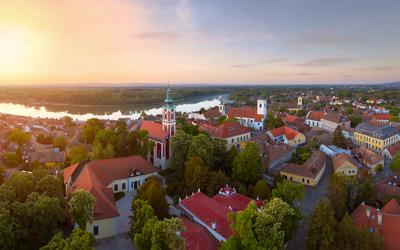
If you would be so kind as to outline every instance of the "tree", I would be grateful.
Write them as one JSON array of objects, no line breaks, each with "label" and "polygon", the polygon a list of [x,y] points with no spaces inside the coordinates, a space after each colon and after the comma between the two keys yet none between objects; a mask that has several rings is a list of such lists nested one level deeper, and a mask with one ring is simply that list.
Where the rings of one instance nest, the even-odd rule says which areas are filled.
[{"label": "tree", "polygon": [[349,117],[350,119],[350,123],[351,127],[355,128],[358,124],[362,122],[362,118],[358,116],[354,115],[353,115]]},{"label": "tree", "polygon": [[268,130],[269,130],[280,127],[284,126],[284,123],[281,118],[277,117],[270,113],[267,115],[267,119],[265,119],[264,124],[264,128]]},{"label": "tree", "polygon": [[334,174],[330,177],[327,198],[332,202],[331,205],[333,208],[335,219],[339,222],[343,217],[347,210],[348,194],[347,195],[346,184],[346,180],[345,176],[342,176]]},{"label": "tree", "polygon": [[2,160],[5,165],[10,168],[14,168],[18,166],[20,163],[20,159],[17,158],[17,154],[13,152],[9,152],[4,155]]},{"label": "tree", "polygon": [[350,207],[352,209],[356,206],[362,202],[366,202],[368,204],[373,205],[374,203],[375,190],[374,185],[372,178],[373,177],[368,176],[364,178],[360,180],[359,179],[357,190],[357,194],[356,194],[354,206]]},{"label": "tree", "polygon": [[17,201],[21,201],[21,202],[25,201],[29,194],[33,192],[34,188],[34,182],[31,174],[22,172],[17,172],[13,174],[12,174],[10,178],[3,185],[9,186],[13,191],[15,193],[15,197]]},{"label": "tree", "polygon": [[335,245],[337,241],[336,228],[336,222],[334,216],[334,212],[330,200],[324,199],[319,202],[316,206],[310,218],[309,223],[309,229],[308,231],[305,245],[307,250],[332,249],[336,249]]},{"label": "tree", "polygon": [[189,149],[191,144],[192,136],[182,131],[178,130],[176,134],[172,137],[171,142],[171,150],[172,152],[170,162],[170,167],[176,171],[179,179],[181,179],[184,177],[185,169],[185,164],[188,158]]},{"label": "tree", "polygon": [[235,147],[231,147],[227,152],[226,156],[223,162],[222,170],[229,176],[231,176],[233,171],[233,162],[236,157],[238,154],[239,153],[237,148]]},{"label": "tree", "polygon": [[256,184],[253,188],[252,193],[253,193],[252,197],[255,198],[257,197],[261,199],[266,199],[270,197],[271,196],[271,192],[268,185],[265,181],[261,180],[258,180]]},{"label": "tree", "polygon": [[243,151],[240,152],[236,157],[233,162],[233,178],[245,184],[254,184],[261,176],[264,169],[261,160],[258,147],[254,142],[250,142],[246,144],[246,145]]},{"label": "tree", "polygon": [[46,175],[46,176],[42,178],[36,183],[35,187],[35,191],[39,193],[40,194],[44,194],[50,197],[58,198],[58,199],[62,201],[64,200],[63,196],[63,185],[62,181],[58,178],[54,176],[50,175]]},{"label": "tree", "polygon": [[353,114],[353,110],[352,107],[347,107],[345,110],[346,114],[349,115]]},{"label": "tree", "polygon": [[378,164],[375,169],[376,172],[379,173],[383,171],[384,169],[384,168],[383,164]]},{"label": "tree", "polygon": [[94,196],[89,192],[84,190],[78,190],[73,192],[69,201],[69,207],[70,205],[69,211],[72,217],[82,230],[86,230],[86,227],[88,223],[92,223],[93,219],[93,217],[94,205],[96,200]]},{"label": "tree", "polygon": [[133,199],[131,205],[131,209],[132,215],[130,218],[131,223],[130,232],[133,241],[134,239],[135,234],[141,233],[143,228],[148,220],[152,219],[156,219],[153,208],[151,207],[147,201],[142,200],[138,199]]},{"label": "tree", "polygon": [[396,154],[392,161],[390,165],[390,169],[394,172],[399,170],[400,168],[400,154]]},{"label": "tree", "polygon": [[305,194],[305,188],[303,185],[299,184],[286,180],[281,180],[283,181],[277,183],[276,187],[272,191],[272,197],[275,198],[279,198],[281,199],[293,207],[294,203],[294,201],[303,199]]},{"label": "tree", "polygon": [[332,143],[338,147],[341,148],[346,148],[346,145],[345,138],[342,133],[342,130],[340,126],[338,126],[334,132],[333,135]]},{"label": "tree", "polygon": [[188,154],[189,159],[192,157],[196,156],[201,158],[205,164],[206,166],[210,168],[213,164],[214,163],[213,154],[214,146],[212,140],[208,135],[204,134],[200,134],[192,138]]},{"label": "tree", "polygon": [[5,180],[5,176],[4,176],[6,172],[4,167],[0,166],[0,185],[3,184],[4,180]]},{"label": "tree", "polygon": [[211,167],[211,169],[216,171],[224,168],[224,162],[226,159],[228,154],[226,146],[226,142],[227,141],[215,138],[214,138],[212,139],[213,149],[213,164]]},{"label": "tree", "polygon": [[229,177],[224,174],[224,172],[220,171],[214,172],[216,171],[209,171],[208,174],[208,183],[205,190],[206,190],[206,194],[209,196],[213,196],[217,194],[220,188],[224,186],[230,182],[230,181]]},{"label": "tree", "polygon": [[64,123],[67,128],[73,127],[75,124],[72,118],[68,116],[64,116],[63,119]]},{"label": "tree", "polygon": [[161,221],[153,218],[148,220],[143,228],[141,233],[135,234],[134,240],[136,247],[140,250],[150,250],[148,249],[157,250],[184,250],[184,241],[182,237],[177,233],[184,230],[183,222],[178,218],[165,219]]},{"label": "tree", "polygon": [[338,249],[366,249],[377,250],[384,249],[383,240],[379,236],[377,232],[371,234],[366,228],[362,229],[357,228],[353,223],[351,218],[347,213],[343,218],[341,222],[339,223],[337,232],[339,241],[338,242]]},{"label": "tree", "polygon": [[7,138],[9,142],[15,142],[19,144],[19,145],[23,145],[28,141],[30,140],[30,134],[25,132],[21,129],[20,128],[16,128],[11,130],[10,130],[7,135]]},{"label": "tree", "polygon": [[69,154],[70,160],[71,158],[71,164],[74,164],[84,160],[88,159],[88,152],[85,146],[81,145],[74,147],[70,149]]},{"label": "tree", "polygon": [[135,199],[140,199],[148,202],[149,205],[153,208],[155,213],[159,219],[165,218],[169,215],[168,208],[168,204],[165,198],[166,193],[164,189],[161,185],[161,184],[160,180],[154,177],[150,177],[152,178],[148,178],[146,182],[142,185],[140,187],[137,191],[137,195]]},{"label": "tree", "polygon": [[12,217],[11,212],[4,208],[3,209],[0,205],[0,249],[16,249],[18,244],[17,243],[17,239],[15,235],[15,230],[16,224]]},{"label": "tree", "polygon": [[62,136],[56,136],[55,138],[54,136],[53,143],[52,142],[53,146],[54,147],[58,148],[62,151],[64,151],[68,143],[68,139],[66,137]]},{"label": "tree", "polygon": [[198,189],[199,188],[203,190],[207,187],[208,182],[209,178],[207,167],[204,164],[201,158],[195,156],[190,158],[187,164],[185,172],[185,183],[189,191],[194,191]]},{"label": "tree", "polygon": [[128,151],[130,155],[140,155],[144,157],[146,157],[148,153],[151,149],[152,150],[154,146],[153,142],[148,139],[148,133],[147,131],[139,130],[134,130],[129,133],[128,138]]},{"label": "tree", "polygon": [[94,250],[95,248],[93,247],[95,240],[94,236],[88,232],[85,231],[79,228],[75,228],[72,233],[69,237],[64,239],[61,232],[57,233],[49,242],[46,246],[45,246],[39,249],[42,250],[60,250],[58,249],[65,250],[75,249],[88,250]]},{"label": "tree", "polygon": [[88,120],[87,120],[83,128],[83,130],[81,136],[83,142],[90,144],[92,144],[94,140],[96,135],[100,130],[104,128],[104,124],[98,119],[97,118],[93,118]]}]

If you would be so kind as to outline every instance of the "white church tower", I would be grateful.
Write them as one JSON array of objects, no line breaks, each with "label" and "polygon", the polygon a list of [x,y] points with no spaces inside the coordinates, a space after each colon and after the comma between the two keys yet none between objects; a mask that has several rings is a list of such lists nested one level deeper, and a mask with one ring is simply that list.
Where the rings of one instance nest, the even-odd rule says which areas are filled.
[{"label": "white church tower", "polygon": [[267,101],[265,100],[257,100],[257,114],[259,115],[263,115],[265,119],[267,115]]},{"label": "white church tower", "polygon": [[219,109],[219,111],[222,115],[226,115],[226,113],[224,101],[223,96],[220,96],[219,98],[220,104],[218,105]]},{"label": "white church tower", "polygon": [[173,100],[171,96],[171,92],[168,86],[166,93],[166,95],[165,104],[163,108],[162,115],[163,116],[162,121],[162,126],[164,131],[167,131],[169,137],[171,137],[175,134],[176,130],[176,114],[175,107],[173,104]]}]

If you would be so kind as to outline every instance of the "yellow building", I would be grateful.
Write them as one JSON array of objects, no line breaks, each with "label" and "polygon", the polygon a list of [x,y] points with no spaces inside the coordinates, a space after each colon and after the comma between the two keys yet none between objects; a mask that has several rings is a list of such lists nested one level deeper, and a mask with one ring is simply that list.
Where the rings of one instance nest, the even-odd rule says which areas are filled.
[{"label": "yellow building", "polygon": [[280,173],[284,179],[314,187],[318,184],[325,171],[326,167],[326,155],[320,151],[314,151],[309,159],[302,165],[295,164],[289,163],[283,166],[283,167],[280,171]]},{"label": "yellow building", "polygon": [[399,142],[400,139],[398,131],[395,127],[390,124],[375,123],[369,122],[361,122],[356,128],[354,134],[354,139],[356,144],[361,146],[365,146],[367,148],[380,153],[389,146]]},{"label": "yellow building", "polygon": [[274,141],[278,142],[282,142],[289,145],[295,146],[300,145],[305,143],[306,141],[305,135],[291,128],[286,126],[281,126],[283,127],[276,128],[271,130],[267,132],[268,136]]},{"label": "yellow building", "polygon": [[335,173],[350,176],[356,176],[357,174],[358,169],[358,165],[355,159],[348,155],[343,153],[339,154],[337,154],[332,160],[334,171]]}]

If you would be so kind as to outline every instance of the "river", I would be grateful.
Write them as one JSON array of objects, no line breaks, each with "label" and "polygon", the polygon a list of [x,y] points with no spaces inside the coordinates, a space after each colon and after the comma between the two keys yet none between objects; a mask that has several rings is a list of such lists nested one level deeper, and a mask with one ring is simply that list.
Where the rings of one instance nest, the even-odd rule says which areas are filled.
[{"label": "river", "polygon": [[[162,111],[162,106],[153,107],[149,107],[146,109],[142,109],[138,110],[134,108],[130,109],[126,107],[112,111],[104,112],[99,111],[93,112],[86,112],[84,108],[71,107],[65,106],[64,110],[60,111],[53,111],[48,107],[42,106],[38,107],[12,103],[0,103],[0,113],[14,115],[36,118],[52,118],[59,119],[65,116],[68,116],[78,121],[85,121],[92,118],[96,118],[104,120],[116,120],[125,118],[138,119],[142,111],[149,115],[159,115]],[[191,112],[195,112],[203,108],[208,109],[216,106],[220,104],[219,96],[208,96],[210,97],[197,98],[193,101],[183,101],[176,104],[176,111],[188,113]],[[95,107],[97,111],[100,107]],[[120,111],[129,109],[127,111]]]}]

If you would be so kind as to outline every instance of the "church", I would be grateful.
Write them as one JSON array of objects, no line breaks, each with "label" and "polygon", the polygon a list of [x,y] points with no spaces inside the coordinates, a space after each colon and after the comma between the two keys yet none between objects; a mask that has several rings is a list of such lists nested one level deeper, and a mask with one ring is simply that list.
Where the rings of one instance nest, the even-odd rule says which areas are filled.
[{"label": "church", "polygon": [[161,123],[150,121],[143,120],[140,125],[139,129],[148,131],[148,135],[149,139],[154,143],[154,148],[150,152],[147,158],[155,167],[161,170],[166,169],[168,166],[169,160],[171,156],[171,151],[170,142],[172,137],[176,131],[176,112],[171,93],[170,89],[168,87],[166,94],[165,104],[162,108],[162,121]]}]

